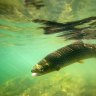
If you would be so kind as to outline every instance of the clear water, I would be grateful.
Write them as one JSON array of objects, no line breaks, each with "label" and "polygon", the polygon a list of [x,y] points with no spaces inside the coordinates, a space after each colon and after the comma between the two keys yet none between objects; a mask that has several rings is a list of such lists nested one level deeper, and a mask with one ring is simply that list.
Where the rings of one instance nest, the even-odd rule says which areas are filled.
[{"label": "clear water", "polygon": [[[33,23],[32,20],[34,18],[53,20],[61,22],[70,21],[88,17],[92,16],[96,16],[96,0],[60,0],[58,3],[58,0],[51,0],[47,1],[47,0],[43,1],[46,6],[45,8],[38,9],[38,10],[32,6],[27,8],[25,8],[23,0],[0,0],[0,6],[2,5],[4,7],[0,7],[0,92],[0,96],[96,96],[96,60],[95,58],[89,59],[83,61],[84,63],[82,64],[78,63],[78,62],[74,64],[67,67],[63,68],[59,71],[44,75],[45,76],[35,77],[35,78],[31,76],[31,70],[34,65],[48,54],[74,41],[66,41],[65,42],[63,38],[55,37],[58,35],[44,35],[42,29],[38,29],[38,27],[42,26],[41,24]],[[15,9],[13,13],[11,13],[12,11],[9,6],[15,6]],[[4,6],[7,5],[8,9]]]}]

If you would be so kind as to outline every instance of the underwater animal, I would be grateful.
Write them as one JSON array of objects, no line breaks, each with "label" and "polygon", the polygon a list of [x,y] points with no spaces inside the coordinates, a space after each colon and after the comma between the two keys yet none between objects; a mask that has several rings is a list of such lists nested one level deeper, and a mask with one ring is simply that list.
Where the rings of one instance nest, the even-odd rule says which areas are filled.
[{"label": "underwater animal", "polygon": [[77,42],[76,42],[72,44],[66,46],[60,49],[59,49],[56,51],[52,53],[51,53],[48,55],[42,60],[37,64],[34,66],[31,72],[32,72],[32,76],[38,76],[43,75],[50,72],[55,71],[57,71],[64,67],[68,66],[69,65],[77,62],[82,63],[82,60],[85,59],[92,58],[96,57],[96,44],[86,44],[80,41],[79,41]]},{"label": "underwater animal", "polygon": [[[58,23],[54,21],[43,20],[37,19],[33,20],[33,22],[39,23],[43,23],[44,25],[43,27],[39,27],[42,28],[44,29],[44,34],[48,35],[47,34],[59,33],[61,34],[57,37],[65,37],[67,41],[68,40],[74,40],[89,39],[96,39],[96,16],[91,17],[85,18],[81,20],[74,21],[63,23]],[[87,25],[85,26],[84,26],[85,23]],[[83,25],[83,26],[84,27],[79,27],[81,26]]]}]

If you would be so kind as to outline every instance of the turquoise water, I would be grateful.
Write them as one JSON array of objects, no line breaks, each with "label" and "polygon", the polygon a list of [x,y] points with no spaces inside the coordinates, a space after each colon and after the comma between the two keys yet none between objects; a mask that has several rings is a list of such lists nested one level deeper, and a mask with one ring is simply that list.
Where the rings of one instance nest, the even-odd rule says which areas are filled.
[{"label": "turquoise water", "polygon": [[[54,72],[38,77],[32,77],[31,74],[31,70],[34,65],[48,54],[60,48],[73,42],[75,41],[65,41],[63,38],[57,37],[56,38],[57,34],[49,35],[44,35],[42,29],[38,29],[38,27],[43,26],[40,24],[34,23],[33,24],[32,19],[36,17],[32,15],[34,14],[28,14],[32,12],[29,9],[34,10],[35,10],[33,13],[40,12],[39,17],[40,18],[46,18],[50,20],[56,20],[61,22],[75,20],[91,16],[96,16],[96,10],[95,3],[96,5],[96,0],[79,0],[81,1],[75,0],[60,0],[62,6],[60,6],[57,0],[47,1],[43,3],[46,4],[47,8],[38,10],[36,10],[32,7],[34,9],[30,9],[32,8],[26,9],[23,4],[25,2],[22,0],[19,1],[13,0],[16,4],[17,11],[13,13],[15,14],[11,14],[10,11],[12,11],[9,6],[9,11],[4,7],[3,7],[5,11],[0,13],[0,96],[96,96],[96,71],[95,73],[96,67],[96,59],[94,58],[89,59],[82,61],[85,63],[81,64],[78,62],[65,68],[63,68],[59,71]],[[5,0],[7,5],[13,6],[14,4],[11,0],[7,1]],[[1,0],[0,4],[6,4]],[[56,8],[56,4],[58,5],[56,10],[51,8]],[[46,10],[46,16],[44,13]],[[54,14],[55,14],[56,17],[54,17]],[[53,13],[54,11],[53,15],[50,13]],[[37,15],[36,19],[38,15],[37,13]],[[21,8],[22,10],[19,9]],[[52,9],[51,11],[49,10]]]}]

